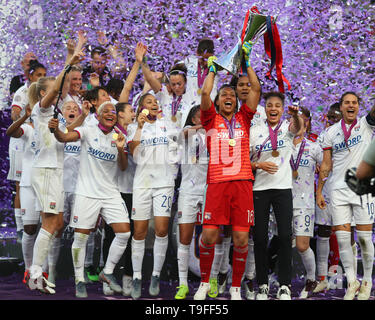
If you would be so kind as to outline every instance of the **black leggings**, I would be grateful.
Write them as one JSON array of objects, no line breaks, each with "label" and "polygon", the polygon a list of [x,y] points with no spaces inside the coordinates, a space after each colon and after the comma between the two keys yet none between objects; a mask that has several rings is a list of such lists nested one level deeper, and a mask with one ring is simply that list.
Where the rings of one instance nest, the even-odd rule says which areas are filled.
[{"label": "black leggings", "polygon": [[253,229],[254,233],[254,248],[256,271],[256,276],[258,285],[268,284],[268,243],[269,239],[268,234],[270,207],[272,205],[277,224],[279,246],[278,257],[278,264],[279,268],[278,275],[278,280],[280,285],[290,285],[291,281],[292,263],[292,224],[293,210],[292,189],[269,189],[271,190],[257,191],[253,191],[255,220],[255,224]]}]

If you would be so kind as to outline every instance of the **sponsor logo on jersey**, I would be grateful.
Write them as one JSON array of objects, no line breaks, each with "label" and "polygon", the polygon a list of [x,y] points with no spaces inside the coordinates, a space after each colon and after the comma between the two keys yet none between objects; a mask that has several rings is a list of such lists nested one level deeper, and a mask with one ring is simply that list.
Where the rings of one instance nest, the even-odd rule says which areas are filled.
[{"label": "sponsor logo on jersey", "polygon": [[[217,133],[217,139],[229,139],[229,132],[227,131],[222,131]],[[243,130],[236,130],[235,133],[235,137],[233,138],[239,138],[243,136],[245,135],[243,134],[245,134]]]},{"label": "sponsor logo on jersey", "polygon": [[341,151],[342,150],[347,149],[347,144],[349,148],[358,144],[362,142],[362,138],[361,135],[358,135],[350,139],[349,138],[346,145],[345,141],[343,141],[334,145],[334,149],[337,151]]},{"label": "sponsor logo on jersey", "polygon": [[159,136],[161,137],[156,137],[144,139],[141,140],[141,144],[144,146],[152,146],[159,145],[168,144],[168,138],[164,136]]},{"label": "sponsor logo on jersey", "polygon": [[[264,145],[262,150],[261,151],[271,151],[272,149],[272,145],[270,141]],[[278,140],[277,142],[277,146],[278,148],[282,148],[285,147],[284,144],[284,140]],[[255,146],[256,151],[259,151],[259,150],[261,146],[261,144]]]},{"label": "sponsor logo on jersey", "polygon": [[211,218],[211,213],[209,212],[205,212],[204,215],[204,220],[210,220]]},{"label": "sponsor logo on jersey", "polygon": [[90,147],[89,146],[88,153],[89,154],[98,159],[106,161],[115,161],[113,160],[117,157],[115,156],[117,155],[106,152]]},{"label": "sponsor logo on jersey", "polygon": [[80,153],[81,147],[76,145],[72,145],[66,144],[64,148],[64,152],[69,153],[76,153],[76,154]]}]

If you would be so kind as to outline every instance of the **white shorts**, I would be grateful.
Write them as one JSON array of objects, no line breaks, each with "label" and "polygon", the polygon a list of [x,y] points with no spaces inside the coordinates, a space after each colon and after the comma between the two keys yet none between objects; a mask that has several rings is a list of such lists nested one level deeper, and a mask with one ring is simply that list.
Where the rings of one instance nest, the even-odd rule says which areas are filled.
[{"label": "white shorts", "polygon": [[7,179],[10,180],[15,181],[19,181],[21,180],[22,170],[22,163],[24,152],[21,150],[9,149],[9,169]]},{"label": "white shorts", "polygon": [[167,217],[171,217],[171,208],[173,199],[174,191],[174,187],[166,187],[162,188],[151,188],[133,189],[133,203],[132,214],[131,216],[132,220],[150,220],[152,216]]},{"label": "white shorts", "polygon": [[63,177],[63,169],[53,168],[32,168],[31,179],[31,183],[37,198],[37,203],[36,210],[47,213],[60,214],[58,213],[63,212],[64,204]]},{"label": "white shorts", "polygon": [[99,216],[100,214],[108,225],[115,223],[129,223],[128,211],[127,210],[126,205],[119,192],[118,194],[114,194],[114,198],[104,199],[90,198],[79,194],[75,194],[74,203],[70,223],[70,227],[74,228],[89,229],[95,228]]},{"label": "white shorts", "polygon": [[362,225],[373,224],[374,220],[374,198],[369,195],[359,196],[352,191],[348,188],[345,189],[332,190],[330,209],[332,213],[332,221],[334,226],[345,224],[352,224]]},{"label": "white shorts", "polygon": [[64,213],[63,211],[64,222],[65,224],[69,224],[71,216],[71,214],[73,210],[74,201],[75,197],[75,194],[71,192],[65,192],[64,197]]},{"label": "white shorts", "polygon": [[180,193],[178,199],[178,214],[177,212],[178,219],[178,224],[193,223],[200,222],[198,221],[201,211],[202,211],[202,207],[204,203],[204,195],[197,195]]},{"label": "white shorts", "polygon": [[314,232],[314,209],[310,209],[302,208],[300,209],[293,209],[293,232],[294,236],[303,236],[312,237]]},{"label": "white shorts", "polygon": [[24,225],[36,225],[39,223],[40,217],[40,212],[36,210],[36,205],[37,199],[33,189],[31,186],[20,186],[20,198],[21,212],[22,220]]}]

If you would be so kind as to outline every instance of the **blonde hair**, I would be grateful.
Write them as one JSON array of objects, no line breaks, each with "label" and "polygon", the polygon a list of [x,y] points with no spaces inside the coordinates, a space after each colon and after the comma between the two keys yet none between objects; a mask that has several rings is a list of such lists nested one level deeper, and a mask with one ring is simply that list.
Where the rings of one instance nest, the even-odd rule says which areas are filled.
[{"label": "blonde hair", "polygon": [[39,78],[37,82],[32,83],[28,89],[28,93],[29,105],[30,105],[32,109],[36,103],[40,101],[42,97],[40,93],[41,93],[42,90],[46,91],[47,90],[47,86],[49,81],[55,81],[55,77],[50,76],[48,77],[43,77]]}]

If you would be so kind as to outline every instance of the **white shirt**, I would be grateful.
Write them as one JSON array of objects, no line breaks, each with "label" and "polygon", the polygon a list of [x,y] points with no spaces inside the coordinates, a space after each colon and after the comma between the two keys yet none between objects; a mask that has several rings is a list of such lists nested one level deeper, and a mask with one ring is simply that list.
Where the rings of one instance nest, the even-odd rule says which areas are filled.
[{"label": "white shirt", "polygon": [[255,113],[251,122],[251,127],[260,122],[261,121],[266,120],[267,118],[265,110],[265,107],[258,105],[257,108],[256,113]]},{"label": "white shirt", "polygon": [[[128,154],[128,165],[125,171],[120,171],[119,174],[118,179],[119,189],[121,193],[125,193],[129,194],[133,193],[133,184],[136,167],[136,164],[130,152]],[[137,123],[133,123],[128,125],[127,130],[127,138],[134,134],[138,124]]]},{"label": "white shirt", "polygon": [[[37,168],[58,168],[63,169],[64,161],[64,143],[59,143],[52,132],[51,134],[48,124],[49,120],[53,117],[54,111],[54,107],[52,106],[45,108],[40,107],[40,103],[38,101],[33,108],[31,115],[34,125],[35,132],[36,150],[35,160],[33,166]],[[64,125],[65,121],[61,114],[58,114],[58,118],[60,123],[60,130],[65,131],[65,127]]]},{"label": "white shirt", "polygon": [[[191,91],[193,95],[197,98],[198,104],[200,104],[201,97],[198,93],[198,57],[193,55],[186,57],[183,62],[185,65],[187,69],[187,82],[186,91]],[[211,100],[214,101],[217,94],[217,86],[219,79],[219,77],[215,77],[213,88],[210,97],[211,95]]]},{"label": "white shirt", "polygon": [[81,142],[81,148],[80,165],[75,193],[84,196],[97,199],[106,199],[113,198],[115,193],[119,193],[118,182],[118,174],[120,170],[117,163],[118,153],[116,144],[112,137],[115,132],[114,129],[106,135],[100,130],[98,126],[85,126],[74,129],[79,133]]},{"label": "white shirt", "polygon": [[[178,132],[173,124],[165,118],[161,118],[152,123],[145,123],[142,129],[140,143],[136,148],[133,156],[136,166],[133,189],[144,188],[152,188],[173,187],[178,169]],[[131,134],[128,138],[128,144],[133,140],[136,130],[132,130]]]},{"label": "white shirt", "polygon": [[[278,164],[278,171],[274,174],[270,174],[260,168],[256,170],[255,180],[253,188],[254,191],[258,191],[272,189],[292,189],[292,170],[289,162],[293,149],[293,143],[294,135],[289,130],[289,121],[283,121],[278,131],[277,144],[277,151],[280,153],[278,157],[271,156],[272,150],[271,140],[268,140],[263,147],[258,158],[258,153],[263,143],[269,136],[269,131],[266,119],[251,127],[250,142],[250,152],[252,161],[261,162],[269,161]],[[275,129],[276,126],[272,128]]]},{"label": "white shirt", "polygon": [[82,125],[83,126],[97,126],[99,122],[97,118],[97,117],[96,113],[92,113],[90,112],[86,117]]},{"label": "white shirt", "polygon": [[28,94],[28,89],[30,85],[31,84],[27,81],[24,85],[19,88],[15,93],[12,102],[12,107],[18,107],[21,111],[20,116],[22,117],[25,113],[25,109],[28,103],[29,103]]},{"label": "white shirt", "polygon": [[[308,208],[312,209],[315,208],[315,197],[314,193],[315,177],[315,173],[316,165],[321,163],[323,154],[323,151],[318,143],[313,142],[305,138],[306,143],[299,164],[298,171],[298,175],[297,179],[293,179],[293,208]],[[293,147],[293,160],[296,161],[302,141]]]},{"label": "white shirt", "polygon": [[63,176],[64,190],[65,192],[74,193],[76,185],[78,174],[80,163],[81,142],[80,140],[66,143],[64,147],[64,167]]},{"label": "white shirt", "polygon": [[159,106],[160,106],[163,112],[163,116],[170,121],[175,125],[177,129],[181,130],[185,123],[189,112],[192,107],[196,105],[200,104],[201,100],[200,96],[195,96],[192,92],[187,90],[182,96],[182,98],[178,106],[176,115],[177,121],[173,123],[171,120],[172,114],[172,110],[173,94],[169,94],[167,87],[163,84],[161,89],[155,96],[159,102]]},{"label": "white shirt", "polygon": [[[205,190],[208,165],[208,152],[206,147],[204,130],[199,130],[193,135],[189,136],[185,139],[182,132],[181,137],[182,147],[184,150],[181,163],[181,170],[182,178],[180,188],[180,193],[199,195],[203,195]],[[197,160],[197,147],[198,148],[199,155]]]},{"label": "white shirt", "polygon": [[22,162],[22,174],[20,182],[20,186],[27,187],[31,187],[31,172],[36,150],[35,149],[36,145],[34,135],[34,129],[31,125],[27,124],[21,124],[21,128],[23,132],[22,136],[17,140],[23,140],[25,146],[24,151]]},{"label": "white shirt", "polygon": [[[375,127],[368,124],[365,116],[357,120],[359,121],[357,123],[353,128],[350,136],[348,140],[348,148],[346,145],[343,131],[341,127],[341,121],[338,122],[326,129],[326,133],[324,134],[322,144],[323,150],[331,148],[332,150],[332,159],[333,163],[332,174],[332,190],[340,189],[348,187],[345,181],[345,177],[346,171],[350,168],[357,167],[361,161],[366,150],[372,139],[372,135]],[[350,125],[346,125],[347,130],[349,130]]]}]

